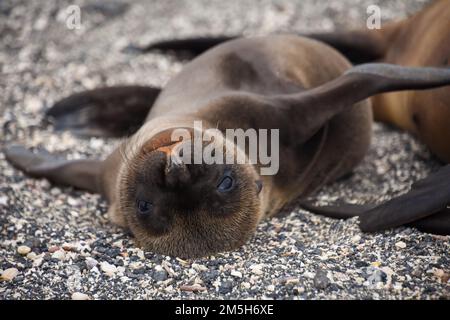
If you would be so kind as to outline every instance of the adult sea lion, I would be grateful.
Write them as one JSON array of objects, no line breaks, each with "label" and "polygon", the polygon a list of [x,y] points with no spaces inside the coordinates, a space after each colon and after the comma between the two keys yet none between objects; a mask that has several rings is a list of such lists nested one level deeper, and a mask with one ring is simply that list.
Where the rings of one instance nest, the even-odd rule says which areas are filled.
[{"label": "adult sea lion", "polygon": [[[285,35],[233,40],[219,45],[194,59],[162,89],[132,86],[105,88],[75,94],[55,104],[48,112],[58,129],[66,129],[85,135],[119,136],[139,127],[136,133],[124,142],[105,160],[61,160],[44,153],[34,153],[20,146],[12,146],[5,150],[7,160],[30,176],[46,178],[55,183],[72,186],[103,194],[111,204],[108,213],[112,221],[131,230],[142,247],[159,253],[184,257],[198,257],[238,247],[250,237],[261,219],[276,214],[283,205],[297,197],[304,197],[323,185],[346,174],[359,163],[366,153],[371,139],[372,111],[367,98],[379,93],[402,90],[421,90],[450,84],[450,70],[442,68],[410,68],[387,64],[366,64],[354,67],[338,52],[325,44],[302,37]],[[202,131],[216,127],[222,135],[213,145],[222,141],[239,155],[248,156],[248,151],[227,138],[225,129],[279,129],[279,171],[273,175],[261,175],[262,162],[239,164],[190,164],[172,161],[171,151],[191,140],[173,140],[173,132],[181,128],[196,133],[194,121],[202,121]],[[450,189],[447,184],[438,197],[428,197],[427,205],[420,211],[391,212],[392,217],[387,225],[378,219],[384,212],[375,212],[369,217],[361,215],[362,230],[378,230],[419,220],[450,232],[449,220],[435,220],[436,213],[445,209],[450,199]],[[426,180],[418,186],[423,194],[435,191]],[[439,176],[449,176],[448,168]]]}]

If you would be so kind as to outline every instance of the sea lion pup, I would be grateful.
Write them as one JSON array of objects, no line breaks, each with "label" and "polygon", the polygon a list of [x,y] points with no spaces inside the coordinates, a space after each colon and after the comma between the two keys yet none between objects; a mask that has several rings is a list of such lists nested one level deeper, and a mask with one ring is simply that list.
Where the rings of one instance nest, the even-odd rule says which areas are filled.
[{"label": "sea lion pup", "polygon": [[[271,36],[229,41],[206,52],[189,63],[164,89],[136,87],[105,88],[76,94],[59,102],[48,111],[57,128],[88,135],[119,136],[125,133],[128,124],[134,127],[141,120],[142,126],[104,161],[92,160],[63,161],[47,154],[33,153],[22,147],[13,146],[5,150],[7,160],[30,176],[47,178],[54,183],[69,185],[103,194],[111,204],[108,213],[113,222],[130,229],[142,247],[159,253],[183,257],[198,257],[239,247],[253,234],[261,218],[276,214],[283,205],[296,198],[306,196],[321,186],[346,174],[362,160],[370,144],[372,115],[368,97],[379,93],[397,90],[424,89],[450,84],[450,70],[439,68],[409,68],[385,64],[367,64],[352,68],[349,62],[333,48],[314,40],[295,36]],[[274,175],[263,175],[261,170],[266,165],[259,157],[257,163],[233,164],[188,164],[172,160],[173,150],[192,139],[173,139],[174,130],[184,129],[195,134],[194,121],[202,121],[201,132],[216,127],[222,135],[220,141],[241,155],[248,156],[248,150],[240,149],[236,141],[227,139],[226,129],[279,129],[279,170]],[[416,215],[405,220],[417,220]]]},{"label": "sea lion pup", "polygon": [[[446,67],[450,66],[450,0],[439,0],[433,2],[414,15],[401,21],[388,23],[379,30],[364,29],[349,31],[340,31],[329,33],[308,34],[307,36],[326,43],[332,46],[343,54],[354,64],[376,61],[414,67],[427,66]],[[374,96],[372,100],[374,119],[394,125],[413,134],[423,141],[438,158],[446,163],[450,163],[450,110],[450,87],[426,91],[409,91],[389,93]],[[143,49],[144,51],[157,50],[189,51],[194,54],[198,54],[224,41],[235,38],[236,36],[211,37],[171,40],[154,43]]]}]

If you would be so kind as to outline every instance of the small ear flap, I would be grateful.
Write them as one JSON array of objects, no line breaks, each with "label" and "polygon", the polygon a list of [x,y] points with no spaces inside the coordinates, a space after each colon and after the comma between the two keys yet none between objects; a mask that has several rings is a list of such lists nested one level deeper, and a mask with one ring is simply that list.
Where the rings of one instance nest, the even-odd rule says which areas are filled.
[{"label": "small ear flap", "polygon": [[380,63],[371,63],[357,66],[348,70],[341,76],[336,79],[318,87],[300,93],[276,96],[272,98],[289,110],[289,115],[292,120],[302,124],[298,133],[304,138],[308,138],[334,116],[354,104],[379,93],[406,90],[421,90],[450,85],[450,68],[414,67],[405,67],[396,65]]}]

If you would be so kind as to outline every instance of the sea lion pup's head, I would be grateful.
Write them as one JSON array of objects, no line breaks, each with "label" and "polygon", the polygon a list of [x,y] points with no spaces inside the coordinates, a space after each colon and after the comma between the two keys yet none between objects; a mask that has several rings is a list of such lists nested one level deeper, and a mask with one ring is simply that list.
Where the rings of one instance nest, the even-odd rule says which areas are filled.
[{"label": "sea lion pup's head", "polygon": [[[123,166],[119,179],[120,209],[139,245],[148,250],[163,254],[188,258],[205,256],[215,253],[234,249],[242,245],[254,232],[261,217],[259,192],[261,188],[259,177],[252,164],[223,164],[194,163],[193,139],[183,139],[182,142],[172,141],[171,135],[174,129],[167,129],[153,136],[142,143]],[[243,152],[230,142],[223,139],[220,145],[230,148],[230,144],[236,153]],[[190,143],[188,149],[192,151],[187,158],[192,160],[190,165],[180,150],[186,150],[186,143]],[[220,143],[215,138],[213,143]]]}]

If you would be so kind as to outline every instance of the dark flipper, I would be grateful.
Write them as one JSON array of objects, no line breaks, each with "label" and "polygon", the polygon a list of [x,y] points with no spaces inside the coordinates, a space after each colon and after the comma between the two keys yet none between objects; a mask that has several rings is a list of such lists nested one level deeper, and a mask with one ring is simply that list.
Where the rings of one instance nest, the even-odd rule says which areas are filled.
[{"label": "dark flipper", "polygon": [[176,53],[183,52],[187,52],[193,55],[198,55],[215,46],[221,43],[237,38],[237,36],[218,36],[216,37],[197,37],[181,39],[167,40],[156,42],[149,45],[145,47],[138,49],[142,52],[159,51],[166,52],[171,51]]},{"label": "dark flipper", "polygon": [[371,232],[399,226],[417,221],[442,211],[450,204],[450,165],[446,165],[436,172],[412,185],[412,189],[407,193],[384,203],[360,216],[360,226],[363,231]]},{"label": "dark flipper", "polygon": [[66,186],[70,186],[96,193],[101,193],[101,187],[99,181],[103,162],[98,160],[73,160],[71,161],[60,159],[45,152],[34,153],[21,146],[9,146],[4,151],[6,158],[13,166],[24,172],[28,175],[37,178],[46,178],[53,183]]},{"label": "dark flipper", "polygon": [[119,137],[128,135],[137,131],[144,121],[148,113],[161,90],[157,88],[136,86],[122,86],[118,87],[109,87],[96,89],[74,94],[59,101],[47,111],[46,115],[54,125],[56,130],[69,130],[78,135],[87,136]]},{"label": "dark flipper", "polygon": [[305,34],[304,36],[326,43],[338,51],[354,64],[358,64],[372,62],[381,59],[384,55],[386,51],[387,45],[382,36],[381,32],[372,30],[357,30],[353,31],[334,32],[326,33],[319,33]]},{"label": "dark flipper", "polygon": [[403,195],[379,205],[363,204],[365,205],[341,204],[321,207],[315,206],[307,202],[300,203],[300,206],[308,211],[333,218],[342,218],[344,219],[359,216],[361,230],[365,232],[372,232],[379,231],[405,225],[415,227],[422,231],[439,234],[450,234],[450,208],[448,208],[450,201],[450,164],[442,168],[428,177],[413,184],[411,191]]},{"label": "dark flipper", "polygon": [[[331,46],[340,52],[353,63],[356,64],[371,62],[382,58],[385,53],[387,46],[384,35],[393,27],[388,26],[387,32],[376,30],[360,30],[336,32],[297,34],[300,36],[308,37],[325,43]],[[238,38],[243,36],[229,36],[220,35],[213,37],[196,37],[179,39],[165,40],[152,43],[146,47],[140,48],[132,47],[142,52],[159,51],[166,52],[171,51],[176,53],[183,52],[187,52],[195,56],[200,54],[213,47],[230,40]]]}]

